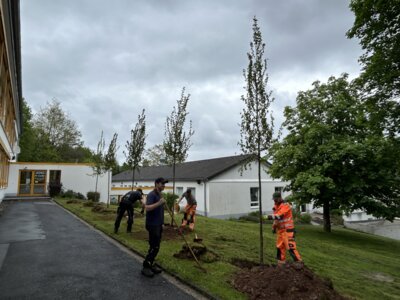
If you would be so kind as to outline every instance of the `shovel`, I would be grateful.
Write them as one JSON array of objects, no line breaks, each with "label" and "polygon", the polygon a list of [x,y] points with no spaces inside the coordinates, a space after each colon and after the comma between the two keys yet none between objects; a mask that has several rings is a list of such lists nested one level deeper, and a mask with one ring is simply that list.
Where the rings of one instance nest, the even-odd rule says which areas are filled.
[{"label": "shovel", "polygon": [[195,236],[195,237],[193,241],[197,243],[201,243],[203,239],[198,237],[196,233]]}]

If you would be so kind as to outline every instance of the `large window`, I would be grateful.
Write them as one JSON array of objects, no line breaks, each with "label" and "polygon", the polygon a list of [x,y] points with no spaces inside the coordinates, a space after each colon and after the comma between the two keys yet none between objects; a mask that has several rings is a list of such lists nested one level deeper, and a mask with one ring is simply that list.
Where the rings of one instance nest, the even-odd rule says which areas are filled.
[{"label": "large window", "polygon": [[282,194],[283,190],[283,187],[281,186],[277,186],[279,187],[275,187],[275,192],[281,192]]},{"label": "large window", "polygon": [[176,194],[180,196],[183,194],[183,187],[176,187]]},{"label": "large window", "polygon": [[9,161],[5,151],[2,148],[0,144],[0,188],[4,188],[8,186],[9,164]]},{"label": "large window", "polygon": [[258,202],[259,194],[259,188],[257,187],[251,187],[250,190],[250,207],[253,208],[258,208],[259,206],[259,200]]}]

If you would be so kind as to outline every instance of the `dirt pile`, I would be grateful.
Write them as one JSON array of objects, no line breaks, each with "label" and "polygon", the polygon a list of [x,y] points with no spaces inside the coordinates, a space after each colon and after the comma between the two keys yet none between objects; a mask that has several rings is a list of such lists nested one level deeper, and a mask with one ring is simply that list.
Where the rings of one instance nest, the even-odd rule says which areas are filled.
[{"label": "dirt pile", "polygon": [[335,291],[331,281],[320,278],[309,269],[301,263],[290,263],[280,266],[273,265],[257,266],[252,266],[250,262],[248,265],[242,264],[244,268],[238,272],[232,282],[233,286],[238,290],[248,295],[250,299],[294,299],[298,300],[307,299],[332,299],[346,299]]},{"label": "dirt pile", "polygon": [[[206,246],[202,245],[191,245],[192,250],[198,260],[207,263],[211,263],[219,260],[219,258],[217,254],[212,251],[208,250]],[[184,259],[189,259],[194,260],[193,256],[189,248],[186,244],[184,244],[179,252],[174,254],[173,256],[177,258]]]}]

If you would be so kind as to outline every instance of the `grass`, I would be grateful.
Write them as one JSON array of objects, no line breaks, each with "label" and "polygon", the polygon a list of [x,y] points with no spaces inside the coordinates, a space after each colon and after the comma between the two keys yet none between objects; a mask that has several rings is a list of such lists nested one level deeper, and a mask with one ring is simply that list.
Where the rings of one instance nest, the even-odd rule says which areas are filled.
[{"label": "grass", "polygon": [[[325,233],[320,226],[298,225],[296,241],[300,252],[306,265],[321,277],[328,278],[332,281],[335,289],[345,296],[358,299],[400,299],[400,241],[390,239],[353,231],[334,226],[331,234]],[[203,242],[208,249],[219,255],[219,261],[211,263],[201,263],[208,273],[205,273],[198,269],[193,261],[174,258],[173,254],[180,251],[184,243],[181,238],[163,241],[156,261],[164,268],[184,280],[221,299],[247,299],[244,295],[233,289],[229,282],[238,268],[231,264],[232,258],[239,258],[259,262],[259,225],[251,222],[230,220],[219,220],[198,216],[195,230],[199,237],[203,238]],[[56,199],[57,202],[95,227],[116,239],[129,248],[145,256],[148,248],[147,233],[144,227],[144,218],[136,218],[133,229],[133,234],[129,235],[125,233],[126,223],[122,221],[119,235],[113,234],[113,226],[115,219],[116,206],[111,206],[109,213],[95,213],[91,211],[91,207],[84,207],[81,202],[74,204],[67,204],[67,199]],[[264,263],[275,263],[275,238],[270,231],[270,225],[266,225],[264,232]],[[193,241],[194,233],[187,236],[188,241]],[[166,223],[170,219],[166,216]],[[179,215],[177,220],[182,219]]]}]

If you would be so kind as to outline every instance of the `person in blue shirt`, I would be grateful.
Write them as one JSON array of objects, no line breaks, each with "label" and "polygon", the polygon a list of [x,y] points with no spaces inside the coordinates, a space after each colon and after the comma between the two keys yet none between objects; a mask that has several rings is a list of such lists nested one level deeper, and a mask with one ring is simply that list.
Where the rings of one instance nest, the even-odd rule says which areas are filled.
[{"label": "person in blue shirt", "polygon": [[166,201],[162,196],[161,192],[163,191],[168,180],[160,177],[155,180],[155,186],[154,190],[150,192],[147,196],[146,202],[142,201],[144,208],[146,212],[146,229],[149,235],[149,249],[147,254],[143,263],[143,268],[141,272],[144,276],[148,277],[152,277],[156,274],[160,274],[162,270],[156,266],[155,267],[154,261],[159,251],[164,221],[164,205]]}]

